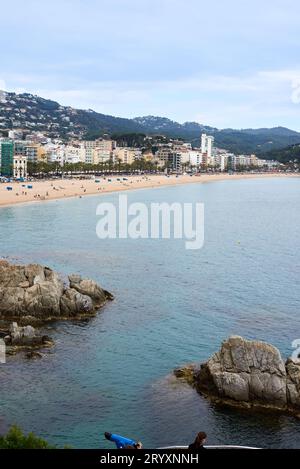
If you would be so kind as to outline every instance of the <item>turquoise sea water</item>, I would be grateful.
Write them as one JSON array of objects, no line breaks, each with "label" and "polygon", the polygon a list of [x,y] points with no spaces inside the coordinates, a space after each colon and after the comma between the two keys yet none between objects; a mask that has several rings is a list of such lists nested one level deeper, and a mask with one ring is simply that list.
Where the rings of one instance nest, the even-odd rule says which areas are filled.
[{"label": "turquoise sea water", "polygon": [[91,321],[50,324],[46,332],[55,339],[56,345],[41,361],[29,361],[15,356],[0,368],[0,430],[12,423],[17,423],[27,431],[32,430],[55,444],[89,448],[110,447],[101,434],[106,430],[141,439],[147,447],[189,443],[197,431],[204,430],[209,433],[209,444],[239,444],[269,447],[300,447],[300,422],[288,416],[254,414],[217,408],[172,377],[172,370],[182,364],[206,359],[219,348],[221,341],[232,334],[268,341],[278,347],[285,357],[292,353],[291,341],[300,338],[299,284],[300,264],[300,179],[257,179],[198,184],[128,192],[129,202],[205,202],[205,245],[200,251],[186,251],[181,240],[99,240],[96,236],[96,206],[101,201],[117,201],[118,194],[16,206],[0,209],[0,254],[28,262],[41,262],[65,274],[77,272],[95,279],[117,297]]}]

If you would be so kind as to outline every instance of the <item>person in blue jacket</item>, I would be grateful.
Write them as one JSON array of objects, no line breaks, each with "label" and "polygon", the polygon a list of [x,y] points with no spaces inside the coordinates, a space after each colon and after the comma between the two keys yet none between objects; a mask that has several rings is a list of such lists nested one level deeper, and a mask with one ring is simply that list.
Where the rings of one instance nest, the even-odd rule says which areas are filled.
[{"label": "person in blue jacket", "polygon": [[105,438],[110,441],[115,443],[117,448],[120,449],[125,449],[128,447],[132,447],[136,449],[142,449],[142,443],[140,442],[135,442],[134,440],[120,436],[121,435],[114,434],[107,432],[105,432]]}]

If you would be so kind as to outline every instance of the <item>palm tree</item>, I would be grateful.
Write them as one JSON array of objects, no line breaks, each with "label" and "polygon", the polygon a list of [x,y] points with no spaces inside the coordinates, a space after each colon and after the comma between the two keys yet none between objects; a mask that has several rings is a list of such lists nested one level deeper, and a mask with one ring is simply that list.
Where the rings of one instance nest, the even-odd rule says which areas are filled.
[{"label": "palm tree", "polygon": [[119,158],[117,158],[117,164],[116,162],[117,169],[120,175],[121,172],[122,166],[122,160]]}]

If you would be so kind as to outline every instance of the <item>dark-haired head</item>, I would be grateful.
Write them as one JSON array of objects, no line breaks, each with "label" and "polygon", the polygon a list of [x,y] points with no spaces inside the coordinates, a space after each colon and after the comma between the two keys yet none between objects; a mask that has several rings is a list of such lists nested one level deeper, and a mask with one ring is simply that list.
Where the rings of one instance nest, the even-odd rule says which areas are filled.
[{"label": "dark-haired head", "polygon": [[200,447],[204,444],[207,437],[207,434],[204,432],[199,432],[196,437],[194,444],[196,447]]}]

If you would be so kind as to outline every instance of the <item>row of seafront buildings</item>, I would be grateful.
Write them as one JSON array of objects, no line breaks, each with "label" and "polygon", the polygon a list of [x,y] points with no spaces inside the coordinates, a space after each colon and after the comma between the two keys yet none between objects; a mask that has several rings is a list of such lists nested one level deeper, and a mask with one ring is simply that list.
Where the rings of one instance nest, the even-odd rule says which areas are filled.
[{"label": "row of seafront buildings", "polygon": [[62,167],[67,164],[84,163],[90,165],[119,164],[130,165],[139,160],[151,162],[157,169],[175,172],[207,170],[216,170],[220,171],[235,170],[246,168],[258,168],[273,169],[278,166],[278,162],[260,159],[253,155],[237,155],[215,147],[214,142],[214,137],[202,134],[200,148],[194,148],[191,144],[178,140],[170,139],[166,142],[160,143],[153,137],[145,137],[144,145],[140,148],[124,146],[118,146],[117,142],[108,138],[93,140],[75,140],[64,143],[58,140],[54,141],[37,132],[23,138],[22,131],[13,130],[9,132],[8,138],[0,140],[0,176],[22,178],[27,176],[27,163],[55,163]]},{"label": "row of seafront buildings", "polygon": [[203,170],[217,170],[222,172],[230,170],[234,171],[249,168],[256,169],[263,168],[267,170],[272,170],[279,166],[278,161],[260,159],[255,155],[236,155],[223,149],[216,148],[214,145],[214,137],[202,133],[201,140],[201,148],[193,148],[191,144],[180,141],[175,141],[169,144],[169,150],[164,146],[158,150],[157,156],[160,160],[164,161],[168,160],[173,170],[192,170],[196,171]]}]

